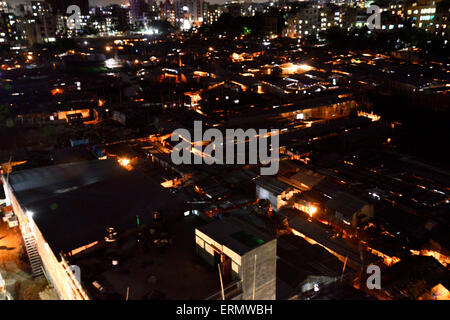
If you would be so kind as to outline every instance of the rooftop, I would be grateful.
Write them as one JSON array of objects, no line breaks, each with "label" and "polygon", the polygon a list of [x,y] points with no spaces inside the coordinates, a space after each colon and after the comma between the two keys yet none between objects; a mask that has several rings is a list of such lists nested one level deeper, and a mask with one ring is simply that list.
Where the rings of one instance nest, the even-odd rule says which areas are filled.
[{"label": "rooftop", "polygon": [[398,298],[405,298],[407,294],[412,295],[417,294],[418,296],[423,294],[427,290],[429,290],[436,285],[440,284],[447,288],[450,288],[450,271],[443,266],[433,257],[417,256],[410,256],[388,268],[383,270],[381,282],[383,290],[387,291],[389,294]]},{"label": "rooftop", "polygon": [[219,243],[225,246],[241,256],[261,245],[272,240],[266,235],[260,232],[253,230],[250,232],[245,230],[239,225],[235,223],[232,223],[226,220],[220,220],[204,226],[197,228],[200,231],[213,239]]},{"label": "rooftop", "polygon": [[169,192],[162,189],[158,182],[152,180],[136,169],[132,171],[127,171],[118,165],[116,161],[108,160],[91,161],[57,165],[14,172],[9,177],[10,184],[23,209],[34,212],[33,219],[54,252],[67,252],[101,239],[105,234],[105,228],[109,226],[117,226],[121,229],[128,229],[136,226],[137,215],[143,224],[150,219],[153,211],[158,211],[165,215],[182,215],[184,203]]},{"label": "rooftop", "polygon": [[[151,225],[141,230],[143,246],[139,247],[137,243],[136,233],[122,236],[120,232],[117,245],[110,247],[100,244],[69,258],[71,263],[78,265],[81,269],[81,279],[84,287],[94,299],[115,299],[126,300],[128,288],[128,300],[160,300],[164,299],[175,300],[202,300],[221,290],[217,269],[209,266],[195,254],[195,246],[194,233],[195,228],[207,223],[195,215],[186,216],[179,216],[169,221],[163,229],[169,236],[171,243],[168,247],[158,247],[153,240],[158,239],[159,231],[149,232],[155,227]],[[94,280],[104,288],[101,292],[93,285]],[[111,265],[113,259],[119,263],[115,266]]]},{"label": "rooftop", "polygon": [[367,203],[352,195],[344,192],[338,192],[333,198],[326,202],[326,206],[336,210],[343,214],[344,216],[351,217],[354,213],[358,211],[368,204]]},{"label": "rooftop", "polygon": [[256,184],[274,194],[278,195],[291,188],[291,186],[273,177],[269,176],[261,176],[254,180]]}]

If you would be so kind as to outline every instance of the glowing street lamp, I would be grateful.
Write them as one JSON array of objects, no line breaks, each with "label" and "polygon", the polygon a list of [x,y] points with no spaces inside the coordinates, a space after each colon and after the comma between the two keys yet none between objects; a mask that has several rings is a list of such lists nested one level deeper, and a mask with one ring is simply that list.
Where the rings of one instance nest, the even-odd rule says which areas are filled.
[{"label": "glowing street lamp", "polygon": [[27,210],[25,213],[26,219],[25,217],[26,228],[24,225],[25,230],[29,229],[28,230],[27,232],[33,232],[34,230],[34,225],[32,217],[33,217],[34,213],[33,211]]},{"label": "glowing street lamp", "polygon": [[130,164],[130,160],[126,158],[122,158],[118,159],[118,162],[121,166],[126,167]]},{"label": "glowing street lamp", "polygon": [[33,217],[34,213],[34,212],[28,210],[27,212],[26,210],[26,216],[29,218],[27,219],[31,219]]},{"label": "glowing street lamp", "polygon": [[312,205],[308,207],[308,213],[310,216],[311,217],[316,213],[318,209],[317,208],[316,206],[312,206]]}]

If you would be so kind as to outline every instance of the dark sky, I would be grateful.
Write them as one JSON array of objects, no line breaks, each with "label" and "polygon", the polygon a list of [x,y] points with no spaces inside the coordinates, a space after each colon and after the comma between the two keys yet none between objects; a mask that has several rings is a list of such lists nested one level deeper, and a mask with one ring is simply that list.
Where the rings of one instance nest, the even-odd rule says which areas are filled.
[{"label": "dark sky", "polygon": [[[89,0],[91,6],[92,5],[102,5],[112,3],[118,3],[118,4],[127,2],[124,0]],[[25,3],[29,1],[24,0],[6,0],[8,3],[12,4]]]},{"label": "dark sky", "polygon": [[94,6],[99,5],[106,5],[114,3],[117,4],[121,4],[127,2],[124,0],[89,0],[90,4],[90,5]]},{"label": "dark sky", "polygon": [[[113,3],[119,4],[128,2],[125,0],[89,0],[91,6],[104,5],[105,5]],[[28,1],[24,0],[6,0],[8,3],[13,4],[24,3]],[[226,1],[224,0],[210,0],[207,2],[214,3],[223,3]]]}]

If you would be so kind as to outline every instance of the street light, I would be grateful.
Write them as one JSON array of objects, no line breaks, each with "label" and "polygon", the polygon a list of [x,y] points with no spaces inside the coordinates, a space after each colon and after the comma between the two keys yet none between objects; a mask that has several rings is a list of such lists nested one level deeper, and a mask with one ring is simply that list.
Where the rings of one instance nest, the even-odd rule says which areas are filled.
[{"label": "street light", "polygon": [[26,213],[26,217],[27,215],[28,219],[31,219],[33,217],[34,213],[34,212],[27,210]]},{"label": "street light", "polygon": [[317,208],[316,206],[312,206],[312,205],[308,207],[308,213],[310,216],[311,217],[316,213],[318,209]]}]

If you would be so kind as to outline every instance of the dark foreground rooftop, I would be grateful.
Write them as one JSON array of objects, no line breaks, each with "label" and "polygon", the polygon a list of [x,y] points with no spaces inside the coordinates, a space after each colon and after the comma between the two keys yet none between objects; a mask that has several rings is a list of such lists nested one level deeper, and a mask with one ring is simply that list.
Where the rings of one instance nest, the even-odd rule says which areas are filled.
[{"label": "dark foreground rooftop", "polygon": [[23,209],[33,211],[33,218],[42,234],[56,254],[61,251],[65,253],[98,240],[104,239],[106,227],[115,226],[122,230],[133,228],[137,225],[137,215],[142,224],[150,221],[153,211],[158,211],[165,215],[183,215],[184,203],[165,190],[157,183],[137,169],[128,171],[119,166],[115,160],[97,160],[91,161],[57,165],[14,172],[9,177],[10,184]]},{"label": "dark foreground rooftop", "polygon": [[[156,300],[169,299],[198,300],[207,298],[220,290],[220,282],[217,269],[210,266],[195,254],[195,229],[207,222],[194,215],[186,216],[179,216],[164,223],[165,227],[150,224],[140,230],[142,245],[137,245],[137,233],[124,235],[119,232],[119,239],[116,245],[109,246],[104,242],[69,258],[71,263],[77,265],[82,269],[81,278],[83,285],[94,299],[125,300],[128,292],[128,300]],[[158,238],[162,228],[171,240],[169,245],[164,247],[158,247],[153,240]],[[112,266],[112,258],[118,261],[117,266]],[[101,291],[92,284],[97,283],[102,287]]]}]

